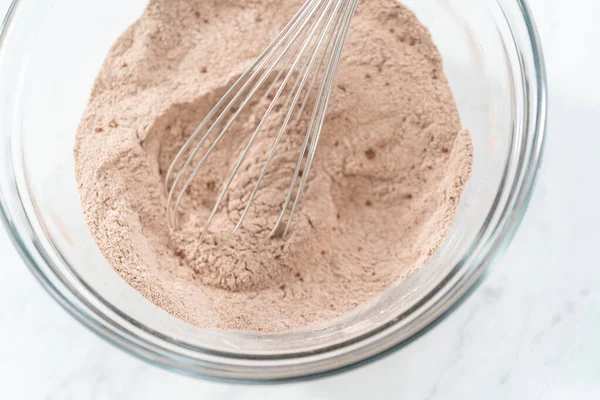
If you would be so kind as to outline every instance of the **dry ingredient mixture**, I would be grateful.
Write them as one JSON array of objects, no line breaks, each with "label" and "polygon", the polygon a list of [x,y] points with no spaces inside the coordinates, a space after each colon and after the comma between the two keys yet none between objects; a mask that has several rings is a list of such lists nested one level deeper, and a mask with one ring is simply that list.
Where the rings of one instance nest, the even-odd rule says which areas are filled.
[{"label": "dry ingredient mixture", "polygon": [[[229,134],[185,196],[178,228],[171,231],[167,225],[164,175],[177,150],[212,106],[301,5],[302,0],[152,0],[143,14],[114,44],[95,83],[89,104],[78,129],[75,151],[76,169],[82,205],[91,234],[109,263],[131,285],[154,304],[198,327],[277,332],[325,322],[361,305],[422,265],[442,242],[451,225],[459,198],[471,171],[472,149],[469,133],[462,128],[457,109],[442,69],[442,60],[428,32],[410,11],[393,0],[361,0],[353,20],[315,162],[298,212],[287,240],[265,238],[281,207],[295,164],[301,135],[287,134],[240,232],[224,246],[215,250],[209,234],[201,243],[198,235],[222,184],[244,144],[244,135]],[[211,229],[215,237],[230,231],[241,212],[264,163],[277,127],[267,125],[248,159],[248,164],[235,180]],[[238,130],[251,129],[259,116],[246,113]]]}]

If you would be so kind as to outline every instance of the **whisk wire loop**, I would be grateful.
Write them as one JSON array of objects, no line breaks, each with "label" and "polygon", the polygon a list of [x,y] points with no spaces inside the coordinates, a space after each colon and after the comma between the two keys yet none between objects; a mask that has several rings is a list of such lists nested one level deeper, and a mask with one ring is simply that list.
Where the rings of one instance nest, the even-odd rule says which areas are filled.
[{"label": "whisk wire loop", "polygon": [[[249,138],[220,192],[200,233],[200,238],[206,233],[239,170],[264,126],[286,90],[289,90],[283,101],[285,115],[272,144],[259,176],[234,227],[228,237],[232,237],[239,230],[251,207],[280,143],[291,121],[300,122],[306,107],[312,104],[312,110],[303,141],[287,193],[277,220],[269,235],[274,237],[283,231],[282,236],[286,236],[306,185],[323,126],[342,52],[358,0],[307,0],[277,36],[237,80],[202,120],[175,156],[165,175],[165,186],[167,190],[167,217],[171,228],[178,224],[178,209],[184,195],[210,156],[246,107],[252,102],[259,105],[266,99],[270,100],[266,110]],[[311,94],[320,77],[316,98],[311,101]],[[263,89],[260,101],[256,103],[256,96]],[[202,154],[198,154],[205,145],[209,148]],[[209,139],[214,133],[216,136],[209,145]],[[290,214],[283,228],[286,213]]]}]

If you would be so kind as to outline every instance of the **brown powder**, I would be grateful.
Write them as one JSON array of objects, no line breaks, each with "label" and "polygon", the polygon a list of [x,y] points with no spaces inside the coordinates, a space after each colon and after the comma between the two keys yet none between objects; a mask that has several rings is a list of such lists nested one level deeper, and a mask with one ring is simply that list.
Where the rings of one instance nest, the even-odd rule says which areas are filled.
[{"label": "brown powder", "polygon": [[82,205],[91,233],[106,259],[129,284],[159,307],[199,327],[276,332],[326,321],[357,307],[421,266],[442,242],[452,222],[460,195],[471,170],[472,148],[469,133],[463,129],[443,70],[440,56],[427,31],[409,10],[391,0],[361,0],[350,32],[314,165],[287,240],[266,238],[280,210],[293,171],[303,132],[300,128],[285,136],[241,230],[224,246],[215,250],[213,243],[229,232],[239,217],[263,165],[277,128],[268,123],[234,182],[208,234],[201,243],[197,236],[223,183],[247,138],[243,133],[256,126],[258,115],[245,114],[235,132],[227,136],[183,199],[180,226],[171,233],[167,225],[164,174],[175,153],[209,109],[301,5],[301,0],[152,0],[141,18],[117,40],[106,60],[94,86],[88,108],[79,127],[75,149],[76,169]]}]

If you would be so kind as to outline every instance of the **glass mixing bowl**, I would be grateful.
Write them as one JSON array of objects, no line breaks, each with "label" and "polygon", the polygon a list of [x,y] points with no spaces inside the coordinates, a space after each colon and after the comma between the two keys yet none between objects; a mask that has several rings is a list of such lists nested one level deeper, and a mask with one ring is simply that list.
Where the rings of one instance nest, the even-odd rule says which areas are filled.
[{"label": "glass mixing bowl", "polygon": [[133,354],[161,366],[199,376],[243,380],[278,380],[320,375],[354,366],[405,345],[454,309],[476,287],[510,241],[526,209],[539,164],[543,141],[546,106],[545,75],[541,48],[528,7],[524,0],[404,0],[431,32],[445,60],[445,70],[455,96],[464,125],[470,129],[474,144],[474,172],[463,194],[454,225],[442,246],[421,269],[357,310],[321,326],[271,335],[232,331],[202,330],[184,323],[151,304],[119,278],[100,253],[89,234],[80,207],[72,155],[75,132],[94,79],[112,42],[138,17],[147,0],[60,0],[15,0],[4,22],[0,40],[0,194],[2,219],[27,265],[50,294],[69,312],[97,334]]}]

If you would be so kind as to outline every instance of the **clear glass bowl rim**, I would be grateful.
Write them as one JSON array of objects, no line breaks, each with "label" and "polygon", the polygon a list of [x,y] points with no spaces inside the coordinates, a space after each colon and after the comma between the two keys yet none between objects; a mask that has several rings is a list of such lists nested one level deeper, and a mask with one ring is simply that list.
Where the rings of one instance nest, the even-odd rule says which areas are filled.
[{"label": "clear glass bowl rim", "polygon": [[[340,372],[370,362],[405,346],[433,327],[460,305],[484,279],[493,263],[500,257],[512,239],[527,209],[541,161],[544,142],[547,107],[547,88],[544,58],[538,34],[526,0],[514,0],[520,9],[529,41],[533,76],[529,76],[536,84],[528,86],[535,88],[531,130],[532,142],[525,157],[520,162],[515,182],[521,182],[508,193],[513,199],[508,210],[504,210],[485,243],[475,243],[470,251],[452,270],[446,280],[419,302],[414,308],[424,307],[424,312],[412,318],[413,327],[409,335],[399,339],[396,325],[406,324],[406,318],[400,316],[391,323],[381,327],[358,339],[312,353],[287,356],[244,357],[197,348],[186,348],[184,344],[158,334],[121,315],[108,315],[87,299],[57,273],[45,251],[38,241],[22,203],[17,213],[8,211],[8,196],[13,196],[21,202],[16,184],[13,193],[6,193],[0,188],[0,216],[15,246],[28,267],[47,292],[77,320],[104,339],[129,353],[163,368],[198,377],[221,380],[274,382],[318,377]],[[0,47],[2,46],[12,17],[21,0],[13,0],[0,27]],[[467,272],[459,276],[457,272],[462,269]],[[490,219],[497,210],[490,211]],[[8,179],[16,180],[14,175]]]}]

